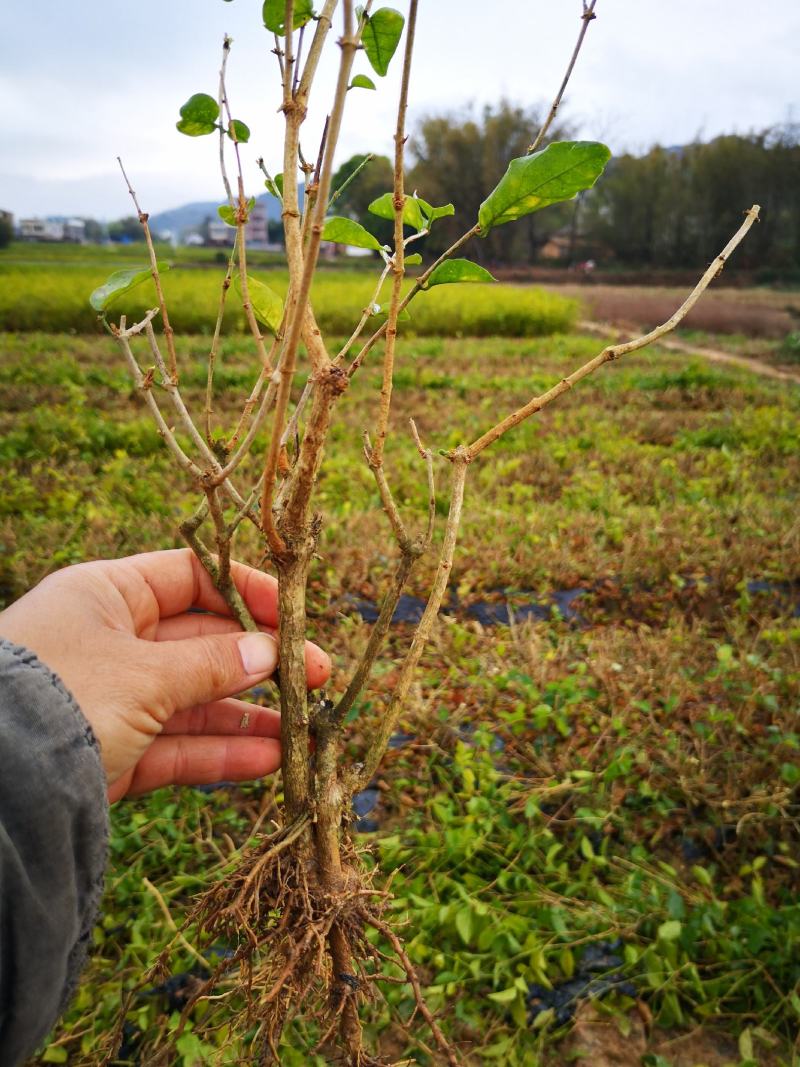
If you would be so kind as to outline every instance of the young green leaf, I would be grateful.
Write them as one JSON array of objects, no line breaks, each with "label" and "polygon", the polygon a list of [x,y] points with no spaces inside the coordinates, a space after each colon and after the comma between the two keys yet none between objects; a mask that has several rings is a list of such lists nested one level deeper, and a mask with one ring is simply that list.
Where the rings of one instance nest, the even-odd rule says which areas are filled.
[{"label": "young green leaf", "polygon": [[[265,27],[272,32],[280,36],[285,36],[286,31],[285,20],[285,0],[265,0],[262,9],[262,16]],[[314,17],[314,13],[312,0],[295,0],[293,10],[293,29],[299,29]]]},{"label": "young green leaf", "polygon": [[334,216],[325,221],[322,236],[323,240],[346,245],[376,250],[382,250],[382,244],[358,222],[344,217]]},{"label": "young green leaf", "polygon": [[283,197],[283,176],[281,172],[272,177],[268,177],[265,181],[265,186],[269,192],[278,199],[282,201]]},{"label": "young green leaf", "polygon": [[459,908],[455,915],[455,926],[464,944],[469,945],[472,939],[473,931],[473,913],[471,907],[466,906]]},{"label": "young green leaf", "polygon": [[219,106],[216,100],[208,94],[200,93],[193,95],[180,109],[181,120],[176,124],[178,130],[188,136],[202,136],[213,132],[217,127],[216,122],[219,115]]},{"label": "young green leaf", "polygon": [[492,227],[518,218],[558,202],[571,199],[579,192],[594,185],[610,157],[610,151],[605,145],[595,142],[555,142],[539,152],[512,160],[504,176],[486,200],[481,204],[478,219],[481,229],[481,236],[485,236]]},{"label": "young green leaf", "polygon": [[[426,227],[426,222],[417,199],[411,196],[407,196],[404,202],[403,211],[403,223],[412,227],[418,232]],[[368,208],[369,212],[379,217],[390,220],[394,220],[394,198],[393,193],[389,192],[369,203]]]},{"label": "young green leaf", "polygon": [[440,207],[434,207],[421,197],[415,197],[426,219],[428,229],[438,218],[455,215],[455,210],[453,204],[447,204]]},{"label": "young green leaf", "polygon": [[666,942],[673,941],[680,937],[682,926],[681,922],[677,920],[669,920],[662,923],[658,928],[657,934],[658,940]]},{"label": "young green leaf", "polygon": [[362,41],[366,55],[372,67],[379,76],[385,76],[402,34],[405,20],[401,13],[391,8],[381,8],[365,17],[365,23],[362,35]]},{"label": "young green leaf", "polygon": [[248,126],[240,120],[232,119],[227,131],[229,137],[233,140],[235,135],[235,140],[239,143],[248,143],[250,136],[250,130]]},{"label": "young green leaf", "polygon": [[358,88],[362,88],[370,90],[376,90],[376,85],[368,76],[361,74],[357,74],[352,80],[347,89]]},{"label": "young green leaf", "polygon": [[516,988],[512,986],[505,989],[489,993],[487,998],[499,1004],[508,1004],[515,1000],[520,995]]},{"label": "young green leaf", "polygon": [[[251,305],[256,318],[274,334],[278,331],[283,315],[284,303],[280,296],[266,285],[249,274],[247,276],[248,291]],[[234,284],[237,291],[241,296],[241,282],[240,277],[237,273],[234,278]]]},{"label": "young green leaf", "polygon": [[404,257],[404,262],[405,266],[418,265],[422,263],[422,255],[418,253],[413,253]]},{"label": "young green leaf", "polygon": [[[90,297],[90,305],[96,312],[104,313],[115,299],[152,277],[152,269],[148,266],[130,268],[117,271],[111,274],[107,281],[93,291]],[[158,263],[159,274],[169,269],[169,265]]]},{"label": "young green leaf", "polygon": [[489,271],[477,264],[466,259],[453,259],[445,262],[436,267],[430,276],[425,286],[426,289],[438,285],[465,282],[492,282],[496,281]]},{"label": "young green leaf", "polygon": [[[229,225],[234,227],[237,226],[238,221],[237,217],[238,211],[237,207],[233,207],[227,204],[218,207],[217,211],[220,218]],[[251,214],[256,202],[255,197],[251,197],[247,203],[247,215]]]}]

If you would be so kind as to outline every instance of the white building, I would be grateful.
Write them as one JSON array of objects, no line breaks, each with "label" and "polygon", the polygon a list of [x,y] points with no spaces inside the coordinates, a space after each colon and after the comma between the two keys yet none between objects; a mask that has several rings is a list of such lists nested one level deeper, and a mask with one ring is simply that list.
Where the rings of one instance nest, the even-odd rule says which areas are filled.
[{"label": "white building", "polygon": [[20,235],[23,240],[42,241],[64,241],[64,223],[43,219],[20,219]]},{"label": "white building", "polygon": [[20,220],[20,237],[24,240],[44,242],[61,242],[84,243],[86,239],[85,234],[86,226],[84,220],[76,218],[61,220],[33,218]]}]

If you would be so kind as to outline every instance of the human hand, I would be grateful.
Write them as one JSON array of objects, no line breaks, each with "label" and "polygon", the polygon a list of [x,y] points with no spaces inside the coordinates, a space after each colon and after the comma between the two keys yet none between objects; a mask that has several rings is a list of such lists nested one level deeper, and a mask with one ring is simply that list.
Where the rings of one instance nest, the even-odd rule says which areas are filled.
[{"label": "human hand", "polygon": [[[264,633],[243,633],[205,571],[189,548],[136,555],[120,560],[85,563],[53,573],[0,615],[0,635],[31,650],[60,678],[73,695],[97,737],[108,782],[109,801],[143,793],[167,784],[192,784],[256,778],[275,771],[280,765],[280,713],[232,698],[270,676],[277,666],[277,644],[272,634],[278,622],[276,579],[245,566],[232,564],[234,582]],[[330,659],[320,648],[308,642],[306,652],[308,687],[323,685],[330,674]],[[213,614],[190,613],[192,606]]]}]

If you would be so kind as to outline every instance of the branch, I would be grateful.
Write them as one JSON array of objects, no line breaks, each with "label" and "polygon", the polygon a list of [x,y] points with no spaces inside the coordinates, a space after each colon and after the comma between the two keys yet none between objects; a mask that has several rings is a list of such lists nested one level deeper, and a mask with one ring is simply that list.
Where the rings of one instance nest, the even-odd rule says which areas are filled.
[{"label": "branch", "polygon": [[352,334],[334,359],[334,364],[338,364],[343,360],[360,336],[368,319],[374,312],[374,305],[377,304],[386,278],[392,267],[392,259],[388,258],[371,298],[363,310],[361,318]]},{"label": "branch", "polygon": [[385,473],[381,467],[372,467],[371,460],[373,450],[368,433],[364,430],[363,437],[365,458],[373,471],[384,511],[387,517],[400,547],[405,551],[412,543],[407,533],[398,509],[391,492]]},{"label": "branch", "polygon": [[[327,115],[325,121],[318,151],[316,165],[312,166],[302,160],[302,155],[300,151],[301,164],[306,180],[304,194],[304,204],[301,231],[302,245],[306,244],[314,204],[318,193],[320,176],[331,115]],[[309,181],[310,174],[315,176]]]},{"label": "branch", "polygon": [[[227,447],[229,451],[235,447],[250,415],[258,400],[269,373],[267,366],[262,366],[252,390],[246,401],[238,423],[233,433],[227,443]],[[282,338],[282,324],[273,340],[268,356],[268,360],[270,365]],[[244,445],[237,452],[238,459],[235,464],[232,459],[227,466],[232,469],[244,455]]]},{"label": "branch", "polygon": [[[435,492],[432,453],[422,447],[414,422],[410,419],[413,433],[419,450],[425,460],[428,474],[429,512],[427,528],[423,536],[412,542],[407,536],[381,467],[373,469],[383,499],[385,494],[390,502],[389,508],[384,500],[384,507],[395,531],[401,550],[401,558],[392,584],[383,597],[378,618],[371,631],[368,643],[346,690],[336,707],[333,715],[339,723],[343,720],[367,682],[373,665],[383,645],[400,598],[415,563],[429,549],[433,534],[435,515]],[[365,452],[369,461],[369,444],[367,440]],[[381,490],[381,481],[386,488]]]},{"label": "branch", "polygon": [[152,355],[163,378],[163,386],[169,396],[175,410],[192,442],[206,461],[215,472],[221,472],[221,466],[195,425],[184,402],[178,386],[168,375],[166,366],[160,351],[152,322],[152,317],[146,317],[143,324]]},{"label": "branch", "polygon": [[589,375],[605,363],[642,348],[675,329],[696,303],[704,291],[724,267],[725,263],[759,216],[760,205],[754,205],[746,213],[745,220],[723,250],[712,262],[692,292],[680,307],[666,322],[644,335],[625,343],[608,346],[595,357],[545,393],[532,399],[525,405],[505,418],[471,444],[466,451],[469,462],[506,432],[540,410],[585,377]]},{"label": "branch", "polygon": [[177,361],[174,343],[174,332],[170,324],[159,273],[156,255],[148,223],[149,215],[142,211],[122,163],[121,158],[117,157],[118,162],[128,189],[135,206],[139,221],[142,226],[149,254],[152,274],[159,303],[170,363],[170,376],[173,382],[177,384]]},{"label": "branch", "polygon": [[392,260],[393,284],[387,321],[382,383],[375,444],[369,458],[370,467],[381,468],[387,432],[391,406],[397,324],[400,308],[402,286],[405,270],[404,261],[403,216],[405,199],[404,188],[404,169],[405,122],[416,25],[418,0],[410,0],[403,68],[395,134],[394,187],[394,255]]},{"label": "branch", "polygon": [[[436,268],[457,252],[463,245],[480,232],[480,226],[476,223],[471,229],[467,231],[460,237],[422,274],[418,277],[414,285],[400,303],[399,312],[403,311],[414,298],[424,287],[428,279]],[[347,372],[348,378],[352,377],[361,365],[369,352],[386,332],[388,320],[372,334],[350,365]]]},{"label": "branch", "polygon": [[[247,208],[238,139],[232,117],[225,81],[225,62],[220,71],[220,95],[234,144],[238,171],[238,188],[237,231],[236,245],[238,249],[239,275],[241,292],[242,307],[258,351],[261,362],[267,373],[271,371],[270,357],[265,347],[263,337],[250,301],[247,273],[246,242],[245,224],[247,217]],[[226,37],[227,48],[230,48],[230,38]]]},{"label": "branch", "polygon": [[327,0],[317,18],[316,29],[297,90],[296,97],[306,105],[327,35],[331,28],[333,14],[339,0]]},{"label": "branch", "polygon": [[528,154],[534,153],[540,146],[546,134],[556,115],[582,46],[590,22],[597,17],[594,13],[596,0],[582,0],[581,29],[563,80],[545,121],[534,141],[528,148]]},{"label": "branch", "polygon": [[220,341],[226,299],[229,288],[236,259],[237,245],[237,235],[234,235],[234,241],[225,276],[222,283],[216,321],[208,360],[207,373],[205,415],[206,440],[211,444],[212,431],[211,418],[212,414],[213,386],[213,380]]},{"label": "branch", "polygon": [[231,533],[226,523],[216,488],[206,489],[208,506],[214,524],[217,547],[216,578],[215,585],[224,598],[234,616],[244,631],[257,632],[259,628],[237,587],[231,575]]},{"label": "branch", "polygon": [[329,211],[335,202],[358,176],[363,169],[374,159],[374,153],[368,153],[362,161],[337,190],[334,191],[329,200],[328,206]]},{"label": "branch", "polygon": [[152,376],[143,374],[133,354],[129,338],[139,333],[158,312],[158,308],[149,311],[143,321],[127,330],[126,325],[126,316],[121,316],[119,328],[111,327],[112,332],[122,349],[137,388],[142,394],[153,416],[160,434],[180,466],[191,475],[196,482],[202,483],[203,472],[182,450],[172,430],[167,424],[152,393]]},{"label": "branch", "polygon": [[470,459],[465,449],[457,449],[451,457],[453,465],[450,506],[436,576],[423,615],[401,667],[389,705],[378,723],[376,733],[366,752],[363,765],[347,782],[348,791],[352,794],[365,787],[372,778],[387,748],[408,694],[416,669],[439,612],[447,587],[453,560],[462,510],[467,469]]},{"label": "branch", "polygon": [[[218,100],[220,115],[224,114],[227,103],[225,80],[226,68],[232,40],[226,33],[223,42],[223,51],[219,79]],[[234,198],[225,163],[225,139],[226,135],[223,122],[221,122],[219,132],[219,160],[221,175],[230,208],[234,207]]]},{"label": "branch", "polygon": [[[296,358],[312,281],[317,262],[330,186],[334,156],[341,127],[347,89],[353,62],[359,42],[358,36],[354,34],[352,1],[344,0],[344,33],[340,40],[341,60],[331,115],[324,160],[320,176],[318,199],[314,207],[314,214],[299,287],[292,295],[292,309],[290,313],[288,335],[280,366],[280,374],[273,431],[265,467],[261,512],[263,525],[273,552],[279,556],[285,552],[285,542],[274,526],[272,506],[281,437],[296,365]],[[314,483],[301,484],[298,477],[296,484],[299,494],[297,506],[304,511],[305,503]],[[296,121],[287,121],[287,142],[291,141],[295,149],[292,165],[296,167]],[[287,176],[284,172],[284,193],[287,189]],[[296,194],[293,209],[297,213]],[[289,130],[294,130],[295,134],[290,138]],[[293,183],[296,191],[296,171]],[[300,463],[294,470],[299,471]]]}]

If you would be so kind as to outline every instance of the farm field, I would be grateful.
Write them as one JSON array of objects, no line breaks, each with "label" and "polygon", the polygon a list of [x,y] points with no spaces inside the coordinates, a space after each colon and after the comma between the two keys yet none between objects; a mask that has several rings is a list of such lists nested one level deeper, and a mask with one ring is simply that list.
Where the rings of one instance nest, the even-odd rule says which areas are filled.
[{"label": "farm field", "polygon": [[[381,882],[393,871],[394,909],[433,1006],[468,1067],[496,1063],[517,1067],[585,1062],[583,1047],[616,1049],[622,1064],[797,1064],[800,993],[799,879],[800,699],[800,389],[656,348],[611,365],[502,441],[471,470],[451,593],[390,760],[361,802],[357,837]],[[7,603],[55,567],[87,558],[176,545],[175,527],[191,503],[135,395],[112,341],[100,335],[35,332],[27,324],[0,336],[0,596]],[[198,889],[225,872],[256,821],[270,818],[279,781],[209,791],[166,791],[115,806],[106,905],[91,965],[74,1005],[35,1063],[93,1064],[117,1018],[122,992],[140,983]],[[417,454],[403,427],[412,414],[428,446],[449,449],[586,361],[603,343],[567,330],[579,312],[573,303],[537,294],[534,318],[485,327],[487,333],[549,336],[413,337],[399,341],[394,437],[386,468],[410,524],[423,522],[426,489]],[[320,480],[327,517],[313,580],[313,637],[335,657],[332,689],[340,691],[368,632],[367,617],[391,568],[393,548],[360,447],[360,431],[373,420],[378,366],[367,363],[343,399]],[[202,971],[178,944],[169,977],[149,980],[130,1000],[121,1063],[136,1064],[141,1040],[176,1027],[182,1002]],[[190,1026],[178,1040],[181,1065],[250,1062],[241,1043],[226,1048],[225,1000],[199,1010],[219,1027],[202,1037]],[[368,1031],[385,1056],[431,1065],[418,1024],[399,1028],[380,997],[367,1010]],[[399,620],[371,691],[348,723],[354,753],[368,735],[410,630]],[[230,420],[255,374],[247,340],[235,335],[226,343],[217,379],[224,392],[217,414]],[[177,348],[189,399],[201,404],[207,338],[190,336]],[[106,275],[77,266],[52,284],[70,308]],[[1,265],[0,323],[30,296],[20,293],[22,270]],[[436,329],[441,331],[496,289],[464,287]],[[281,1051],[288,1067],[326,1062],[297,1051],[314,1043],[296,1032]],[[412,617],[434,567],[430,558],[421,564],[403,607]],[[331,277],[333,315],[345,293],[357,308],[363,282]],[[180,280],[188,317],[207,313],[202,288]],[[385,995],[394,1012],[408,1020],[413,1006],[406,988],[390,985]]]}]

